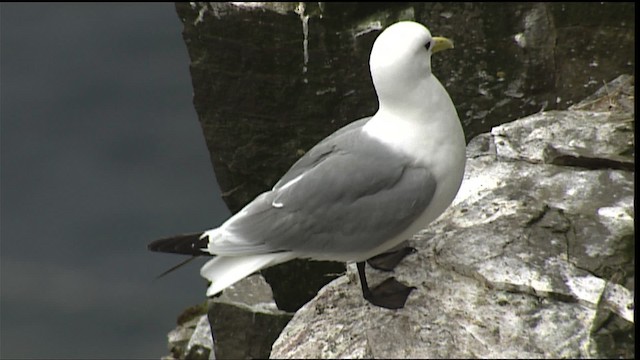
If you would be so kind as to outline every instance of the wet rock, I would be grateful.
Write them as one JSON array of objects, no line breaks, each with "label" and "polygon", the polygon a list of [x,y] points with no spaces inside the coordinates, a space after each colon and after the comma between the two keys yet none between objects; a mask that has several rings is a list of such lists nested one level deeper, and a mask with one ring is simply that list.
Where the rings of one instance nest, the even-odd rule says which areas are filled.
[{"label": "wet rock", "polygon": [[[543,151],[549,148],[570,152],[579,151],[592,159],[609,159],[618,155],[625,164],[633,164],[633,109],[622,106],[585,108],[582,103],[569,110],[540,113],[498,127],[473,139],[468,146],[468,162],[464,181],[454,203],[441,218],[413,238],[411,243],[419,252],[407,257],[393,272],[399,281],[416,287],[403,309],[392,311],[372,306],[362,298],[355,266],[350,266],[347,275],[335,280],[320,291],[316,297],[299,310],[273,346],[271,358],[448,358],[621,357],[633,357],[635,353],[634,320],[634,175],[632,167],[587,166],[580,164],[558,164]],[[623,77],[607,85],[607,103],[624,103],[633,92],[633,77]],[[390,275],[371,270],[373,284]]]}]

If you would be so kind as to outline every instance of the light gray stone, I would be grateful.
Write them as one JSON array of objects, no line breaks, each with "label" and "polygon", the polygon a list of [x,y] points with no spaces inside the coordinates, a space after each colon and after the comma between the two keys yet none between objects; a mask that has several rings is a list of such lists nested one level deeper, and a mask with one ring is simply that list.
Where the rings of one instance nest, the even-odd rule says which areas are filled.
[{"label": "light gray stone", "polygon": [[185,358],[190,359],[215,359],[215,352],[212,351],[213,346],[213,341],[212,334],[208,319],[206,315],[198,316],[198,321],[193,333],[190,338],[186,347]]}]

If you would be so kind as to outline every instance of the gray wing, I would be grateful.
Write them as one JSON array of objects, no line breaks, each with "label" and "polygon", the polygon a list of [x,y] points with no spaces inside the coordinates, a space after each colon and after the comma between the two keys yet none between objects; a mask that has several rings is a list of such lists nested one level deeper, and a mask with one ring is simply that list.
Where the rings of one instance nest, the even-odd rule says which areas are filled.
[{"label": "gray wing", "polygon": [[361,122],[319,143],[294,165],[273,190],[262,194],[243,209],[244,214],[238,217],[226,227],[230,235],[242,241],[228,241],[219,253],[240,254],[286,251],[294,251],[304,256],[358,253],[373,249],[402,231],[418,217],[428,205],[435,191],[436,183],[429,169],[415,165],[408,157],[391,151],[381,143],[360,131]]},{"label": "gray wing", "polygon": [[351,131],[360,129],[372,117],[367,117],[348,124],[337,130],[317,144],[294,163],[291,167],[274,186],[273,190],[279,188],[284,184],[295,178],[306,171],[311,168],[319,162],[332,151],[332,144],[338,138]]}]

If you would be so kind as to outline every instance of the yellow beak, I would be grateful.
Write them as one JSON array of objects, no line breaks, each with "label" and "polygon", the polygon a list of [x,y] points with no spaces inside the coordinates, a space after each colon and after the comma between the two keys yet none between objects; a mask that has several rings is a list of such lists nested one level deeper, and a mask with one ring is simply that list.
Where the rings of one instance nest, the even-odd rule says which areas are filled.
[{"label": "yellow beak", "polygon": [[450,39],[443,37],[433,37],[434,44],[432,48],[432,53],[436,53],[443,50],[455,48],[453,43]]}]

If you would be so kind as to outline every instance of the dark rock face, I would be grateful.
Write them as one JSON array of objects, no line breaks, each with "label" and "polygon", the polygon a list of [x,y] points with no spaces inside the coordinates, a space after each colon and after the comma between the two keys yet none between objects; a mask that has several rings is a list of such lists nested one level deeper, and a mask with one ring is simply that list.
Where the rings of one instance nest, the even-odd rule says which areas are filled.
[{"label": "dark rock face", "polygon": [[209,323],[214,332],[216,358],[226,359],[264,358],[268,356],[271,346],[284,327],[290,320],[293,314],[277,309],[270,287],[260,275],[253,275],[243,280],[224,292],[221,296],[210,301],[208,311]]},{"label": "dark rock face", "polygon": [[[273,186],[298,157],[333,130],[375,110],[376,100],[369,74],[367,60],[374,35],[361,48],[346,43],[351,34],[340,34],[318,29],[314,20],[309,23],[309,46],[306,51],[309,61],[306,66],[301,18],[292,11],[284,13],[258,8],[240,8],[227,4],[214,4],[193,8],[186,4],[177,4],[178,12],[185,25],[184,35],[192,61],[191,70],[194,87],[194,101],[211,155],[212,162],[225,200],[232,212],[236,212],[259,193]],[[205,20],[196,22],[201,10]]]},{"label": "dark rock face", "polygon": [[436,34],[454,39],[457,49],[433,56],[433,69],[450,94],[457,108],[468,140],[496,125],[542,110],[564,109],[588,95],[621,73],[633,73],[635,64],[634,3],[579,4],[569,3],[516,3],[506,4],[466,3],[361,3],[353,4],[323,3],[322,9],[315,3],[308,3],[304,9],[297,3],[255,6],[200,3],[194,6],[181,2],[175,6],[185,26],[184,37],[192,61],[191,70],[194,87],[194,102],[210,152],[216,175],[230,209],[235,212],[261,192],[271,187],[296,159],[318,141],[345,124],[376,112],[377,102],[368,70],[369,51],[380,29],[396,21],[409,19],[425,23]]}]

